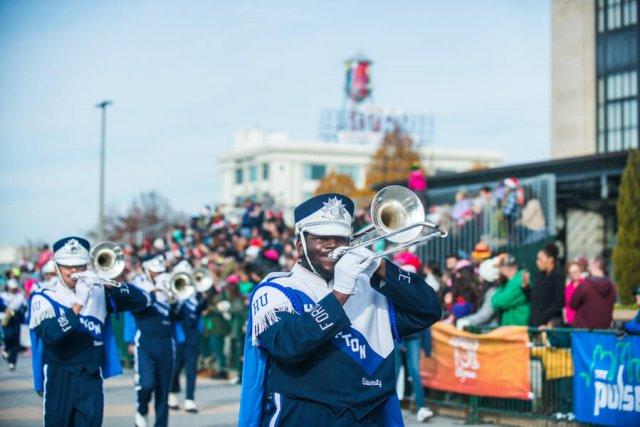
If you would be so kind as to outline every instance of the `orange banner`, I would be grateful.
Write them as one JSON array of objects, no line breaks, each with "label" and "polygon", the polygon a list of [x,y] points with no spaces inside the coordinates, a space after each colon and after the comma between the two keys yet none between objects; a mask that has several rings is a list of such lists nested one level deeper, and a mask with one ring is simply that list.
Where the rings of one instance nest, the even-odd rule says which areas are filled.
[{"label": "orange banner", "polygon": [[530,400],[530,354],[527,328],[518,326],[501,327],[485,334],[473,334],[462,331],[447,323],[439,322],[432,327],[432,355],[428,358],[423,356],[421,363],[421,375],[424,386],[434,389],[472,395]]}]

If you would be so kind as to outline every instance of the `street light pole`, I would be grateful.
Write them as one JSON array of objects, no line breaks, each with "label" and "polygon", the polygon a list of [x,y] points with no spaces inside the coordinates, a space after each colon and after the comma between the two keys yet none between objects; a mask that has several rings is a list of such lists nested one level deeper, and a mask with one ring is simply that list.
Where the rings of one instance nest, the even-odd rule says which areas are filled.
[{"label": "street light pole", "polygon": [[106,107],[112,105],[112,101],[108,100],[104,100],[97,104],[96,107],[101,109],[101,138],[100,161],[100,180],[99,203],[99,216],[98,237],[98,241],[104,241],[104,216],[105,172],[105,150],[106,128]]}]

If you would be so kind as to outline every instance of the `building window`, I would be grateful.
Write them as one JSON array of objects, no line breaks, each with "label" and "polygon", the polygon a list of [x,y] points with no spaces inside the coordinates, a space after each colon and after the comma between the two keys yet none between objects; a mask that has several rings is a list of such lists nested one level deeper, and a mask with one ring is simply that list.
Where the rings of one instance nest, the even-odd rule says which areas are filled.
[{"label": "building window", "polygon": [[326,174],[326,165],[318,164],[304,164],[304,178],[307,180],[321,180]]},{"label": "building window", "polygon": [[623,26],[633,25],[637,23],[637,0],[628,0],[623,2]]},{"label": "building window", "polygon": [[615,30],[621,28],[636,24],[638,11],[637,0],[598,0],[597,5],[597,28],[598,32],[603,32],[611,30]]},{"label": "building window", "polygon": [[359,181],[360,177],[360,167],[356,165],[338,165],[336,168],[336,172],[342,174],[344,174],[350,176],[354,183],[357,185]]},{"label": "building window", "polygon": [[236,168],[235,171],[235,183],[238,184],[242,184],[243,182],[243,169],[241,168]]},{"label": "building window", "polygon": [[266,163],[262,165],[262,179],[265,181],[269,180],[269,172],[270,172],[269,168],[269,164],[266,164]]},{"label": "building window", "polygon": [[249,181],[252,182],[256,182],[257,180],[257,167],[256,165],[253,165],[249,166]]},{"label": "building window", "polygon": [[612,73],[603,78],[598,78],[598,96],[597,123],[598,131],[597,136],[598,152],[604,152],[625,150],[638,147],[638,107],[637,70],[619,73]]}]

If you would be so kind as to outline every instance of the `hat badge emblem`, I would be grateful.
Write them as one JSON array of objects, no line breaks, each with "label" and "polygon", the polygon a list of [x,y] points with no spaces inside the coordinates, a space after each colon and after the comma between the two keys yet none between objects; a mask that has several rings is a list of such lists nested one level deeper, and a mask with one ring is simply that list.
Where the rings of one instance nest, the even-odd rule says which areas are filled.
[{"label": "hat badge emblem", "polygon": [[73,239],[69,241],[66,246],[70,254],[77,254],[79,250],[79,243],[74,239]]},{"label": "hat badge emblem", "polygon": [[345,207],[341,200],[337,197],[329,198],[327,202],[323,202],[323,206],[321,209],[322,213],[322,217],[331,219],[332,220],[345,220],[345,216],[347,212]]}]

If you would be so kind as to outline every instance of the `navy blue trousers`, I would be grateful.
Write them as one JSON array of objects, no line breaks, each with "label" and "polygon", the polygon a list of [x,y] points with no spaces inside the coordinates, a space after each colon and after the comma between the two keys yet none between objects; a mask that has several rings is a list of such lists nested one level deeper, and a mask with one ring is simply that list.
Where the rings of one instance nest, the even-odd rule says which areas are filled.
[{"label": "navy blue trousers", "polygon": [[20,323],[14,323],[4,329],[4,338],[5,350],[8,354],[7,362],[15,365],[17,361],[17,357],[21,347],[20,344]]},{"label": "navy blue trousers", "polygon": [[44,401],[44,427],[65,427],[69,426],[80,427],[97,427],[102,426],[104,405],[103,382],[100,371],[90,373],[84,370],[78,374],[69,372],[61,368],[45,364]]},{"label": "navy blue trousers", "polygon": [[262,427],[269,427],[274,426],[283,427],[294,426],[317,427],[371,427],[376,426],[385,427],[382,419],[376,413],[372,413],[362,420],[358,420],[349,409],[337,417],[332,414],[320,404],[308,401],[295,399],[290,398],[279,393],[269,393],[264,408],[262,423]]},{"label": "navy blue trousers", "polygon": [[173,377],[173,381],[171,389],[172,394],[180,392],[180,373],[183,367],[185,368],[186,386],[186,400],[194,400],[197,369],[197,365],[199,350],[197,346],[184,344],[176,345],[176,356],[175,371]]},{"label": "navy blue trousers", "polygon": [[155,413],[155,427],[164,427],[168,426],[168,395],[171,383],[174,366],[174,354],[173,339],[169,338],[159,338],[143,339],[143,345],[136,344],[135,365],[136,377],[137,411],[144,416],[148,413],[148,407],[150,400],[154,395]]}]

